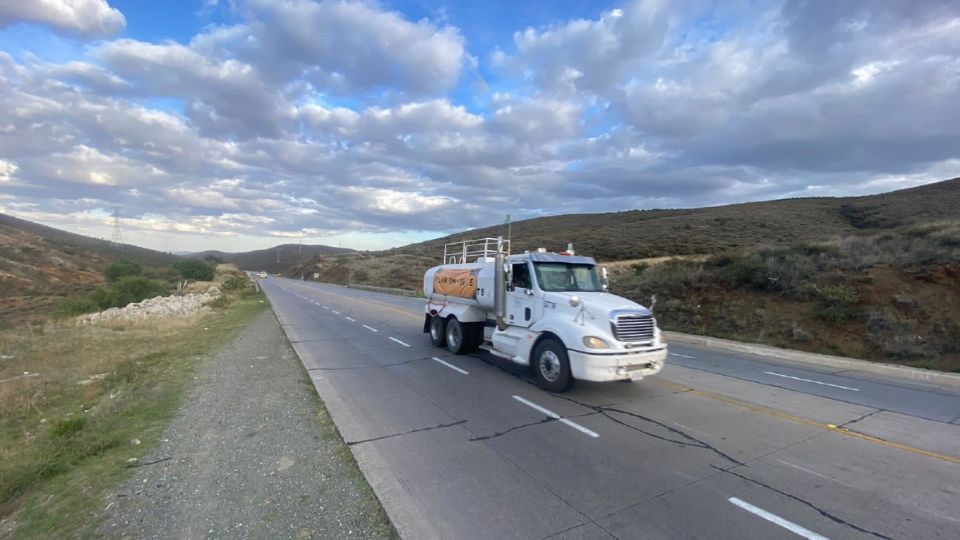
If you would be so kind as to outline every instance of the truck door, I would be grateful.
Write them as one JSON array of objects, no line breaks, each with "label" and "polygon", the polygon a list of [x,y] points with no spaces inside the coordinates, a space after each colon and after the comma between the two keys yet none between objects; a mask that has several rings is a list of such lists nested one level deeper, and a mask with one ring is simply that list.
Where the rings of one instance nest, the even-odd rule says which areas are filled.
[{"label": "truck door", "polygon": [[507,302],[506,311],[508,323],[516,326],[529,327],[535,320],[534,310],[536,303],[530,265],[526,262],[512,263],[512,290],[507,292]]}]

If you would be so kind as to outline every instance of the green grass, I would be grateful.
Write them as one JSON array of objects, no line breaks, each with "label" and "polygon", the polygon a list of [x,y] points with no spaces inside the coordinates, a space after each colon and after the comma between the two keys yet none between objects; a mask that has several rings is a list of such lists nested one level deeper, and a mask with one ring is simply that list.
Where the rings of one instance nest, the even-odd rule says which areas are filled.
[{"label": "green grass", "polygon": [[[267,305],[262,295],[247,293],[198,320],[155,322],[145,325],[116,327],[49,325],[41,330],[25,329],[0,333],[0,350],[15,357],[0,368],[0,379],[14,378],[25,372],[38,373],[37,377],[23,377],[0,384],[0,518],[15,522],[16,538],[93,537],[102,516],[105,493],[123,482],[129,476],[128,459],[141,457],[157,442],[190,385],[196,364],[214,353]],[[141,445],[130,444],[136,438]]]}]

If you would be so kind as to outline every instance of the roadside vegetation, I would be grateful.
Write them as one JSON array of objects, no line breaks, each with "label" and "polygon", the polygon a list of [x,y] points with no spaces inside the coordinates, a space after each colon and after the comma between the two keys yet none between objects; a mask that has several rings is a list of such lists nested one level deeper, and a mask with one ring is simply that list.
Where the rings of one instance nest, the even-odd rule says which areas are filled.
[{"label": "roadside vegetation", "polygon": [[[224,344],[267,305],[262,295],[254,292],[245,279],[228,277],[226,291],[218,308],[191,319],[157,319],[141,323],[102,325],[75,325],[61,320],[0,331],[0,492],[0,537],[35,538],[87,537],[94,534],[105,505],[103,494],[129,476],[132,467],[146,465],[138,461],[158,440],[190,384],[194,367]],[[110,289],[144,278],[130,268],[110,278]]]},{"label": "roadside vegetation", "polygon": [[612,291],[644,302],[654,294],[658,295],[657,318],[666,329],[758,342],[804,350],[893,362],[948,371],[960,371],[960,239],[960,221],[939,221],[866,236],[854,236],[787,247],[719,254],[700,259],[673,258],[653,264],[638,262],[616,274]]}]

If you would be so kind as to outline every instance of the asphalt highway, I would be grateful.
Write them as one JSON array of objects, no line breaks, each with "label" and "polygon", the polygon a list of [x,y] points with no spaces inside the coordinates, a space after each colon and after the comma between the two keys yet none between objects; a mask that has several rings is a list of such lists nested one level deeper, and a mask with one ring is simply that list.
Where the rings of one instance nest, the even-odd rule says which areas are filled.
[{"label": "asphalt highway", "polygon": [[550,394],[533,385],[523,368],[482,353],[457,357],[433,346],[422,330],[422,300],[286,279],[260,280],[275,312],[341,432],[399,532],[406,538],[702,538],[721,539],[960,538],[960,387],[897,380],[851,371],[820,370],[770,358],[671,344],[668,365],[661,374],[638,383],[579,384],[566,394]]}]

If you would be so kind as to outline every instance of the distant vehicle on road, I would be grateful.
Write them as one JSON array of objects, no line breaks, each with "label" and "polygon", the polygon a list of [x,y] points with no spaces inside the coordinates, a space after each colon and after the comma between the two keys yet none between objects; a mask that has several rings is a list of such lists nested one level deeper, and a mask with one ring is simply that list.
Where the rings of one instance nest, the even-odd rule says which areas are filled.
[{"label": "distant vehicle on road", "polygon": [[596,381],[637,381],[661,371],[666,359],[667,346],[651,310],[627,299],[608,293],[606,267],[599,272],[594,258],[575,255],[571,244],[564,253],[548,253],[545,249],[510,255],[508,241],[498,237],[450,243],[445,246],[443,264],[425,271],[423,289],[427,300],[423,331],[430,334],[432,342],[456,354],[471,352],[479,348],[517,363],[530,366],[539,385],[549,391],[562,392],[571,387],[575,380]]},{"label": "distant vehicle on road", "polygon": [[267,278],[268,274],[264,271],[261,271],[259,275],[261,279],[263,279]]}]

